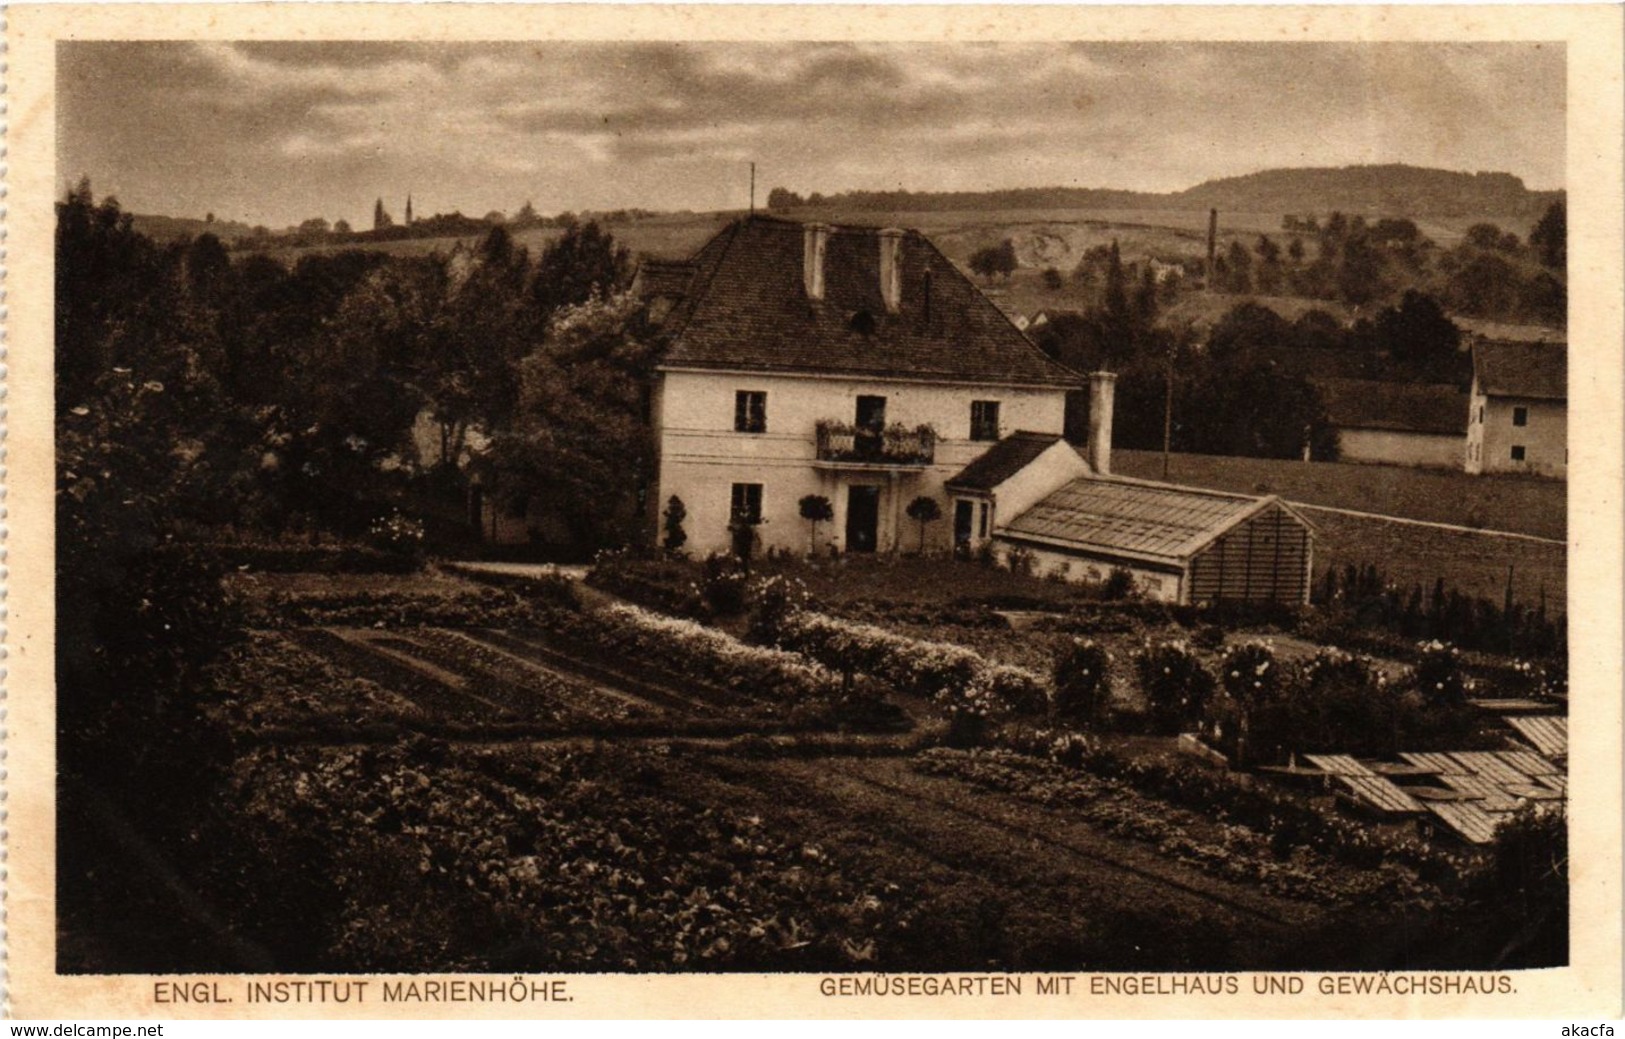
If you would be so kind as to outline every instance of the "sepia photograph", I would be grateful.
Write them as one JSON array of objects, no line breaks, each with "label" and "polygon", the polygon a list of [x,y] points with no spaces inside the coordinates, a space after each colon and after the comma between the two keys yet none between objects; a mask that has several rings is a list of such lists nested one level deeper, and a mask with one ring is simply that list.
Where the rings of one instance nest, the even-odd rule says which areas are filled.
[{"label": "sepia photograph", "polygon": [[[1332,973],[1403,996],[1510,997],[1527,970],[1570,967],[1570,382],[1569,189],[1571,59],[1565,40],[925,39],[390,39],[355,37],[55,40],[51,368],[54,522],[52,955],[55,975],[246,976],[152,988],[155,1003],[291,1004],[385,997],[351,975],[457,975],[462,981],[395,981],[400,1002],[502,1002],[514,977],[810,974],[824,996],[1021,994],[1025,975],[1090,975],[1094,995],[1262,993],[1235,972]],[[528,1000],[564,999],[566,981],[536,981]]]}]

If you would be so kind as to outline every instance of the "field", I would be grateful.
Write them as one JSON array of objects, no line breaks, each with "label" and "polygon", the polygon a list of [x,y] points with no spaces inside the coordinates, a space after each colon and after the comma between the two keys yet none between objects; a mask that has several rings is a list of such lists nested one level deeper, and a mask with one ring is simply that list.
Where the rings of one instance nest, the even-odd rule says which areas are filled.
[{"label": "field", "polygon": [[[1567,486],[1564,481],[1508,476],[1485,476],[1403,467],[1174,454],[1171,458],[1169,481],[1247,494],[1276,494],[1292,502],[1324,507],[1304,510],[1306,516],[1317,528],[1316,567],[1375,564],[1404,589],[1418,583],[1427,591],[1439,576],[1465,593],[1499,601],[1505,592],[1508,567],[1512,567],[1515,598],[1529,604],[1544,594],[1550,603],[1562,602],[1566,593],[1566,549],[1561,545],[1337,514],[1326,509],[1341,509],[1560,540],[1565,539]],[[1116,451],[1113,468],[1125,476],[1162,480],[1162,455],[1153,451]]]},{"label": "field", "polygon": [[[563,605],[567,590],[529,599],[434,571],[417,576],[234,575],[256,629],[213,670],[204,718],[233,748],[211,801],[223,807],[180,839],[195,850],[177,862],[110,818],[124,816],[119,790],[72,790],[97,823],[72,834],[63,876],[62,970],[154,969],[140,935],[170,934],[163,970],[404,971],[973,970],[1390,967],[1471,960],[1474,955],[1438,914],[1457,897],[1437,887],[1456,861],[1409,840],[1376,867],[1370,840],[1337,821],[1316,840],[1283,845],[1280,818],[1329,811],[1326,797],[1301,797],[1250,818],[1192,797],[1204,783],[1232,798],[1257,798],[1221,775],[1181,780],[1182,801],[1033,752],[952,749],[944,707],[920,695],[846,681],[802,655],[739,643],[724,632],[630,608],[595,592],[580,609]],[[1073,592],[983,567],[906,559],[889,567],[827,568],[821,595],[835,607],[914,639],[951,640],[996,662],[1043,670],[1067,636],[1013,630],[987,604],[1045,593],[1064,609]],[[1136,698],[1126,659],[1142,638],[1177,634],[1168,621],[1134,613],[1084,622],[1113,648],[1127,701]],[[1107,736],[1157,776],[1184,768],[1169,736]],[[96,865],[115,856],[134,865],[114,883]],[[1022,737],[1043,746],[1053,731]]]}]

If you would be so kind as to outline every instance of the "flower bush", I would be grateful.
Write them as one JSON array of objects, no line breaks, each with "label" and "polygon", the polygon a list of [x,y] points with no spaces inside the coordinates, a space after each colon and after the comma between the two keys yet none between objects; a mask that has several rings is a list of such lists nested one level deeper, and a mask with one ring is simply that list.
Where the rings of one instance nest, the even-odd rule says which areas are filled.
[{"label": "flower bush", "polygon": [[1053,705],[1055,714],[1062,718],[1088,725],[1101,723],[1110,707],[1112,690],[1111,655],[1105,648],[1092,640],[1074,639],[1056,660],[1053,675]]},{"label": "flower bush", "polygon": [[742,613],[748,604],[746,592],[749,580],[749,571],[739,557],[734,555],[712,554],[704,560],[700,586],[700,593],[713,615],[728,617]]},{"label": "flower bush", "polygon": [[1457,705],[1465,701],[1469,688],[1463,672],[1459,649],[1451,645],[1435,639],[1417,644],[1418,654],[1413,680],[1416,688],[1428,703],[1443,706]]},{"label": "flower bush", "polygon": [[399,556],[414,557],[421,551],[425,533],[424,524],[419,520],[404,515],[397,510],[375,520],[368,529],[367,538],[373,548]]},{"label": "flower bush", "polygon": [[1141,689],[1148,702],[1152,724],[1161,733],[1183,732],[1202,719],[1208,702],[1217,687],[1214,678],[1188,643],[1181,640],[1147,641],[1134,660]]},{"label": "flower bush", "polygon": [[1221,657],[1221,683],[1225,691],[1244,708],[1262,704],[1274,699],[1280,691],[1283,673],[1276,660],[1272,644],[1268,641],[1251,640],[1231,647]]}]

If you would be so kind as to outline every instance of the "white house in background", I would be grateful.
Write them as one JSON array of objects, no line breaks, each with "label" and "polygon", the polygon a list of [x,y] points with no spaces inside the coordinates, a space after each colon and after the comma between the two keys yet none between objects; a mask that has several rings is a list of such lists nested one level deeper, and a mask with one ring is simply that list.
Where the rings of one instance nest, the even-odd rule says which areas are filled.
[{"label": "white house in background", "polygon": [[[803,224],[754,215],[731,223],[686,263],[645,263],[634,282],[666,342],[651,400],[659,469],[655,514],[675,496],[684,504],[687,547],[697,554],[729,550],[734,523],[754,524],[758,547],[807,551],[810,531],[798,508],[803,496],[820,495],[831,501],[835,520],[820,525],[818,550],[877,551],[914,548],[917,528],[904,512],[915,497],[933,497],[947,517],[946,481],[1014,429],[1038,431],[1060,438],[1067,390],[1082,388],[1082,378],[1045,356],[923,236],[913,231]],[[950,547],[952,520],[927,527],[926,549]]]},{"label": "white house in background", "polygon": [[1465,468],[1470,474],[1507,472],[1566,477],[1567,457],[1567,392],[1566,343],[1496,341],[1484,339],[1473,343],[1473,380],[1469,400]]}]

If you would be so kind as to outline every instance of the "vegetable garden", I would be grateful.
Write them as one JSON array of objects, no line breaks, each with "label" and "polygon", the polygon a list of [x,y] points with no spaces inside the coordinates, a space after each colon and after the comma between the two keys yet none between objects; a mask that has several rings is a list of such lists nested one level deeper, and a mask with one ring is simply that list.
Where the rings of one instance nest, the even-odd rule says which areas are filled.
[{"label": "vegetable garden", "polygon": [[[254,628],[204,677],[199,722],[229,745],[188,835],[154,835],[191,849],[177,864],[201,899],[280,970],[552,971],[1346,968],[1479,965],[1505,948],[1505,926],[1481,859],[1389,827],[1340,817],[1324,796],[1271,788],[1175,755],[1171,734],[1195,730],[1234,756],[1273,762],[1309,734],[1335,742],[1366,731],[1376,709],[1409,740],[1475,736],[1480,719],[1462,704],[1474,674],[1460,655],[1422,646],[1408,660],[1375,660],[1329,650],[1303,653],[1135,603],[1072,602],[1019,628],[985,602],[818,601],[786,576],[743,582],[750,614],[701,624],[544,579],[497,587],[436,573],[400,577],[266,574],[230,579]],[[72,934],[109,908],[68,894],[63,969],[141,969]],[[201,945],[195,959],[169,969],[235,968]],[[1252,717],[1249,748],[1234,746],[1238,711]]]}]

